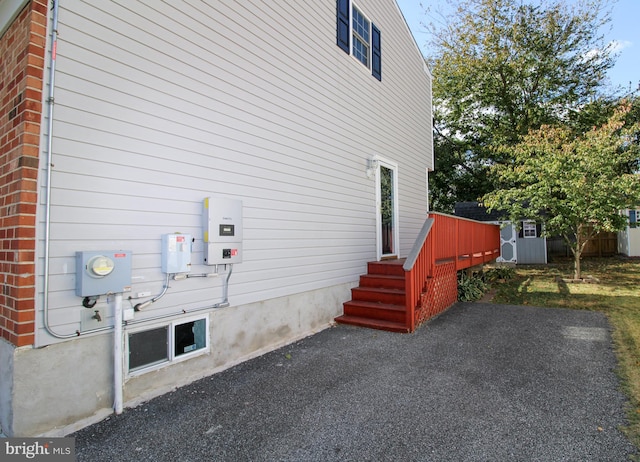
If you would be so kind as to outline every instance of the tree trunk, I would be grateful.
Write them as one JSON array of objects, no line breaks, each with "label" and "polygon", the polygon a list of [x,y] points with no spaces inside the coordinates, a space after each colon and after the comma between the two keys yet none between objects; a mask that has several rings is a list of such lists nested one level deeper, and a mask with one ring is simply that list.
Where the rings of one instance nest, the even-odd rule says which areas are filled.
[{"label": "tree trunk", "polygon": [[581,279],[581,250],[579,246],[578,248],[574,254],[574,279],[578,280]]},{"label": "tree trunk", "polygon": [[577,280],[581,279],[581,255],[585,244],[584,239],[583,229],[583,225],[579,223],[575,237],[576,239],[575,244],[575,248],[573,249],[574,261],[574,279]]}]

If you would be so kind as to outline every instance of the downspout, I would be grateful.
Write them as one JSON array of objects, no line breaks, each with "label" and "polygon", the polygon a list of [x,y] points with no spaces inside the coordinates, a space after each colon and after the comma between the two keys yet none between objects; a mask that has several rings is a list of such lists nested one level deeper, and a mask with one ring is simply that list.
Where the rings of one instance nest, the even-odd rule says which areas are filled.
[{"label": "downspout", "polygon": [[[54,105],[55,73],[57,46],[57,37],[59,1],[53,0],[52,5],[51,57],[50,58],[49,81],[49,87],[47,101],[48,106],[47,111],[46,160],[45,168],[46,172],[45,206],[44,217],[45,224],[44,247],[44,258],[43,307],[44,326],[47,332],[54,337],[61,339],[75,338],[81,334],[80,330],[70,334],[60,334],[54,331],[49,322],[49,267],[50,245],[50,232],[51,222],[50,218],[51,206],[51,176],[53,132],[53,113]],[[98,332],[112,329],[112,326],[100,328],[84,331],[83,334]]]},{"label": "downspout", "polygon": [[120,415],[123,411],[123,346],[123,310],[122,303],[123,297],[122,293],[117,293],[115,296],[114,319],[114,402],[113,406],[116,414]]}]

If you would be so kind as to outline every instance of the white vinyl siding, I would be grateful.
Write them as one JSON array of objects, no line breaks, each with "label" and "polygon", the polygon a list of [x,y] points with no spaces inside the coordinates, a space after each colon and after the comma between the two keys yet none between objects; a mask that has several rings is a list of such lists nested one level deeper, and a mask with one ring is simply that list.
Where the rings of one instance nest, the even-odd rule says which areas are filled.
[{"label": "white vinyl siding", "polygon": [[[230,305],[235,306],[354,281],[366,270],[366,262],[376,258],[375,183],[366,176],[367,159],[378,154],[399,164],[400,252],[403,257],[409,250],[427,214],[424,168],[432,168],[430,77],[393,0],[364,0],[357,3],[384,33],[384,81],[375,80],[335,45],[335,1],[262,2],[108,1],[61,0],[53,130],[50,284],[49,300],[51,325],[61,334],[78,330],[81,299],[75,296],[74,254],[77,250],[130,249],[133,253],[133,292],[161,292],[165,276],[160,271],[160,241],[163,233],[183,232],[195,236],[192,273],[202,272],[202,199],[214,195],[244,201],[244,261],[234,266],[229,289]],[[172,281],[166,296],[137,316],[152,316],[211,305],[222,298],[222,278]],[[41,328],[36,339],[40,345],[53,341]],[[39,236],[43,248],[43,212],[41,208]],[[96,307],[109,311],[103,299]],[[37,262],[42,276],[43,261]]]}]

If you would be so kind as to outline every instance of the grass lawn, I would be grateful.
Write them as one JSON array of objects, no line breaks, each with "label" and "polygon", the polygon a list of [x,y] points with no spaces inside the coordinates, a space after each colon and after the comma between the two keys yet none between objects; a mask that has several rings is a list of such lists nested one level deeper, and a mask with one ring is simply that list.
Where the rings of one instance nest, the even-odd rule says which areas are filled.
[{"label": "grass lawn", "polygon": [[561,278],[573,277],[572,260],[561,260],[542,266],[525,265],[516,267],[516,277],[505,281],[493,283],[492,287],[495,291],[494,302],[499,303],[522,305],[529,305],[599,311],[606,314],[613,328],[613,337],[619,365],[618,372],[625,391],[630,399],[630,408],[628,412],[629,426],[624,429],[630,439],[636,446],[640,447],[640,260],[613,258],[583,259],[583,277],[590,276],[596,278],[599,282],[578,284],[563,282]]}]

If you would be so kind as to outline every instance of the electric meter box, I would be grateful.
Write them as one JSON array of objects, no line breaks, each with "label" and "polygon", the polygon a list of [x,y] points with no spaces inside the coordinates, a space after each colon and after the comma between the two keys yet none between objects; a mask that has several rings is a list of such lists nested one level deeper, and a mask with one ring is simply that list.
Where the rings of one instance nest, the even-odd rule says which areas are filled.
[{"label": "electric meter box", "polygon": [[204,199],[203,212],[204,254],[204,264],[210,265],[238,263],[242,262],[242,244],[243,236],[242,213],[242,201],[233,199],[208,197]]},{"label": "electric meter box", "polygon": [[113,293],[123,293],[131,290],[132,272],[131,251],[117,250],[109,251],[76,251],[76,295],[82,297],[103,295]]},{"label": "electric meter box", "polygon": [[161,268],[163,273],[171,274],[182,273],[188,273],[191,269],[191,250],[192,236],[189,234],[166,234],[162,236],[162,255]]}]

